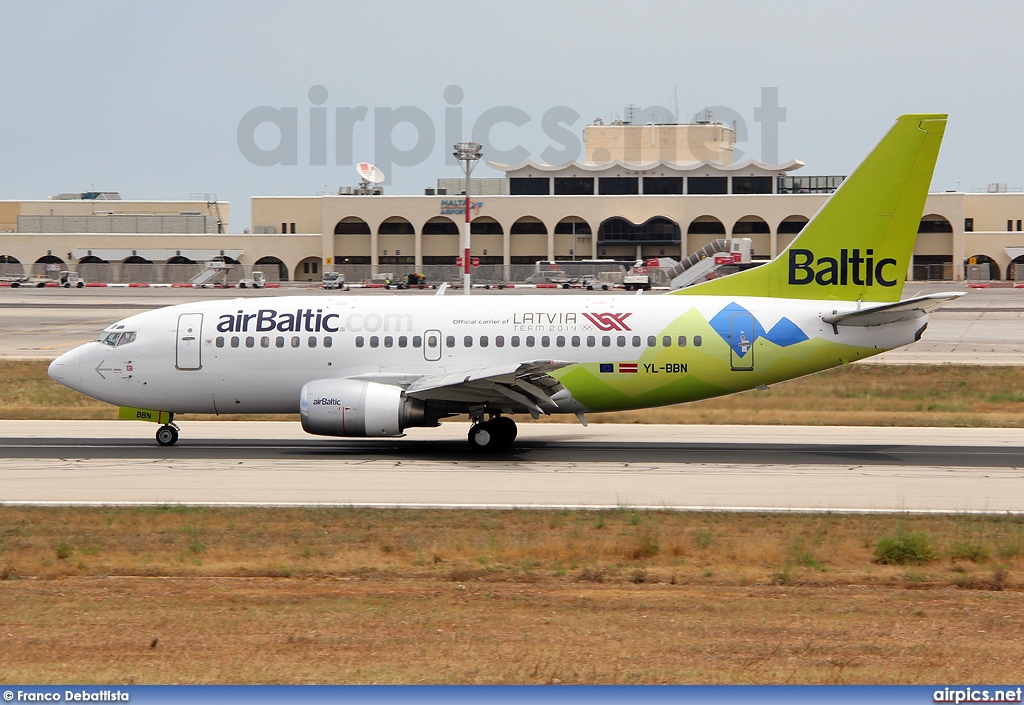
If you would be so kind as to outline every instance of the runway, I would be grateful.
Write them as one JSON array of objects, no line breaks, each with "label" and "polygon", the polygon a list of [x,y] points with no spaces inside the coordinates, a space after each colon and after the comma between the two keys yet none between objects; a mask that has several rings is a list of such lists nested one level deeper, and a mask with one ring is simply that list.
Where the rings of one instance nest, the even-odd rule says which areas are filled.
[{"label": "runway", "polygon": [[[466,449],[464,425],[447,423],[441,429],[412,429],[404,439],[337,439],[309,437],[294,423],[187,422],[177,446],[162,449],[153,441],[154,426],[131,422],[46,422],[0,421],[0,503],[120,504],[147,503],[514,507],[644,507],[688,509],[809,511],[1024,512],[1024,430],[721,426],[695,426],[522,424],[516,447],[497,455],[476,455]],[[108,323],[138,311],[197,298],[237,296],[237,292],[176,290],[22,290],[4,291],[0,307],[0,359],[48,359],[93,336]],[[922,341],[871,359],[882,364],[956,363],[1024,365],[1024,291],[1012,289],[976,290],[935,313]],[[907,288],[905,296],[964,287],[948,282]],[[285,296],[313,292],[299,289],[258,293],[262,296]],[[396,295],[390,292],[363,292],[367,295]],[[521,295],[505,291],[482,295]]]},{"label": "runway", "polygon": [[[0,289],[0,359],[26,359],[51,360],[69,349],[93,339],[104,327],[122,318],[158,307],[199,300],[245,297],[285,297],[297,295],[338,296],[319,288],[290,287],[260,291],[169,289]],[[869,359],[866,364],[939,364],[1024,365],[1024,289],[1007,288],[968,290],[963,282],[910,283],[904,288],[903,298],[942,291],[968,291],[968,295],[947,304],[932,314],[928,329],[920,341]],[[433,291],[390,291],[369,289],[345,293],[344,296],[433,296]],[[548,296],[598,295],[612,297],[632,296],[630,292],[588,292],[581,290],[544,290]],[[519,296],[537,294],[535,289],[473,291],[478,296]]]},{"label": "runway", "polygon": [[7,503],[60,504],[188,503],[193,504],[422,506],[435,507],[636,507],[687,510],[795,511],[1024,512],[1024,429],[921,429],[848,427],[650,426],[523,424],[517,446],[499,455],[476,455],[465,446],[465,424],[446,424],[439,429],[413,429],[406,439],[321,439],[304,435],[297,423],[253,422],[190,422],[183,425],[182,441],[172,448],[160,448],[152,439],[153,426],[131,422],[52,422],[0,421],[0,501]]}]

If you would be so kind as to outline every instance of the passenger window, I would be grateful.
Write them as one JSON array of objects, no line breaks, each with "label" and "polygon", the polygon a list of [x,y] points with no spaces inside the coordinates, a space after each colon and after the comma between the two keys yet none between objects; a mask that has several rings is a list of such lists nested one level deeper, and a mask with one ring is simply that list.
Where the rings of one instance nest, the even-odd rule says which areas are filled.
[{"label": "passenger window", "polygon": [[402,348],[406,348],[408,345],[408,340],[407,336],[399,336],[398,341],[398,347]]},{"label": "passenger window", "polygon": [[518,336],[512,336],[511,339],[511,346],[517,348],[520,346],[520,337]]},{"label": "passenger window", "polygon": [[356,348],[360,348],[364,347],[365,343],[365,340],[363,336],[357,336],[355,339],[355,346]]},{"label": "passenger window", "polygon": [[587,347],[595,347],[596,345],[596,340],[595,336],[588,336],[587,339]]},{"label": "passenger window", "polygon": [[448,335],[450,336],[446,336],[446,344],[447,348],[451,349],[455,347],[455,336]]},{"label": "passenger window", "polygon": [[686,347],[687,343],[687,337],[684,335],[680,335],[682,336],[678,336],[678,346],[681,347]]},{"label": "passenger window", "polygon": [[219,348],[223,348],[225,344],[225,338],[222,336],[220,336],[216,338],[216,347]]},{"label": "passenger window", "polygon": [[534,347],[535,345],[535,337],[533,336],[527,336],[526,339],[526,347]]},{"label": "passenger window", "polygon": [[[427,347],[434,350],[438,345],[438,336],[431,335],[427,337]],[[416,344],[418,338],[414,338],[414,346],[418,347]]]},{"label": "passenger window", "polygon": [[572,347],[580,347],[581,343],[581,340],[579,336],[573,336],[571,340],[571,343]]},{"label": "passenger window", "polygon": [[270,338],[267,336],[262,336],[261,339],[260,344],[261,342],[261,347],[266,348],[270,347]]},{"label": "passenger window", "polygon": [[609,336],[602,336],[602,346],[605,347],[610,347],[611,345],[611,337]]},{"label": "passenger window", "polygon": [[565,345],[566,340],[564,336],[557,336],[556,339],[556,346],[559,347],[564,347]]},{"label": "passenger window", "polygon": [[276,339],[275,343],[277,348],[284,348],[285,344],[285,338],[282,336],[278,336]]},{"label": "passenger window", "polygon": [[541,341],[541,346],[544,347],[549,347],[550,345],[550,337],[548,336],[542,336]]},{"label": "passenger window", "polygon": [[[414,336],[412,339],[412,347],[419,349],[422,345],[422,336]],[[429,336],[434,341],[429,347],[436,347],[437,343],[437,336]]]},{"label": "passenger window", "polygon": [[371,336],[369,340],[370,347],[373,348],[378,348],[379,346],[379,341],[380,343],[378,336]]},{"label": "passenger window", "polygon": [[617,346],[620,347],[625,347],[626,345],[626,337],[624,336],[617,336]]},{"label": "passenger window", "polygon": [[311,348],[316,348],[317,346],[317,338],[314,336],[309,336],[308,339],[308,347]]},{"label": "passenger window", "polygon": [[505,343],[505,340],[503,336],[496,336],[495,339],[495,346],[501,348],[499,347],[504,347]]},{"label": "passenger window", "polygon": [[695,347],[700,347],[702,344],[702,336],[696,334],[693,338],[693,343]]},{"label": "passenger window", "polygon": [[389,348],[393,347],[394,343],[394,340],[392,336],[385,336],[384,339],[384,346],[385,348]]},{"label": "passenger window", "polygon": [[657,345],[657,337],[655,336],[648,336],[647,341],[647,347],[656,347]]},{"label": "passenger window", "polygon": [[331,348],[333,344],[333,340],[331,336],[325,336],[323,343],[325,348]]},{"label": "passenger window", "polygon": [[246,347],[249,348],[253,348],[255,345],[255,338],[252,336],[247,336],[245,342]]},{"label": "passenger window", "polygon": [[672,346],[672,338],[673,337],[665,335],[667,336],[663,336],[662,343],[663,346],[667,348]]},{"label": "passenger window", "polygon": [[632,339],[632,346],[635,347],[640,347],[642,342],[640,336],[633,336]]},{"label": "passenger window", "polygon": [[480,346],[483,347],[488,347],[489,343],[489,341],[488,336],[481,336],[480,341]]},{"label": "passenger window", "polygon": [[464,347],[469,348],[473,347],[473,340],[472,336],[465,336],[464,339]]},{"label": "passenger window", "polygon": [[240,339],[236,336],[232,336],[230,343],[232,348],[238,348],[240,343]]},{"label": "passenger window", "polygon": [[300,338],[297,336],[293,336],[291,339],[291,347],[296,348],[300,347]]}]

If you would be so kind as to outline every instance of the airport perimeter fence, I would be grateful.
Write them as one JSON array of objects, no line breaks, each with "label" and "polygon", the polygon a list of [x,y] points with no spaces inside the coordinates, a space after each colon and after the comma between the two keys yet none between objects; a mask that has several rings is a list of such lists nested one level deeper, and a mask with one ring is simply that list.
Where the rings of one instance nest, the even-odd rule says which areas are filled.
[{"label": "airport perimeter fence", "polygon": [[[314,273],[301,273],[293,279],[274,265],[234,264],[225,274],[210,281],[235,286],[242,278],[251,278],[254,271],[262,272],[268,285],[290,282],[300,285],[320,285],[323,269],[340,272],[347,284],[380,284],[388,280],[394,283],[404,283],[407,275],[414,273],[422,275],[428,287],[445,283],[462,285],[462,267],[454,265],[425,265],[418,269],[406,264],[382,264],[375,268],[370,265],[343,265],[329,266]],[[180,264],[73,263],[65,265],[54,265],[48,270],[46,264],[0,263],[0,276],[24,276],[57,280],[60,269],[76,271],[87,283],[99,284],[186,285],[206,268],[203,263]],[[473,284],[496,286],[510,283],[561,283],[567,280],[605,280],[613,283],[620,282],[625,269],[616,262],[559,262],[556,269],[549,264],[539,266],[534,264],[482,265],[471,267]]]}]

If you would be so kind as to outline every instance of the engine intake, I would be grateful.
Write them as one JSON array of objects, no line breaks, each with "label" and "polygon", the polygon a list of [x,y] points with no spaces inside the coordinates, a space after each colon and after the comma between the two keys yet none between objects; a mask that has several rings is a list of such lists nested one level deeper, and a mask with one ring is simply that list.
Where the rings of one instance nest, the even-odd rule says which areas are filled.
[{"label": "engine intake", "polygon": [[424,401],[407,397],[401,388],[379,383],[342,379],[322,379],[307,383],[302,390],[300,400],[300,412],[302,428],[308,433],[318,435],[352,437],[384,437],[401,435],[404,428],[432,425],[426,418]]}]

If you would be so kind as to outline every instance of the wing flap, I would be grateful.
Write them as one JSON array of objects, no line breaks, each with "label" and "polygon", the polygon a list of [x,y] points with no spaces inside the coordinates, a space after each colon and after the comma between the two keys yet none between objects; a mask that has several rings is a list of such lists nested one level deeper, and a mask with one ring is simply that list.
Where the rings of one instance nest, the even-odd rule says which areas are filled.
[{"label": "wing flap", "polygon": [[543,407],[558,407],[553,396],[564,387],[548,373],[577,363],[571,361],[530,361],[508,365],[455,371],[421,377],[410,384],[406,389],[406,394],[412,398],[479,404],[491,404],[500,408],[507,408],[511,404],[523,407],[535,416],[546,413]]}]

